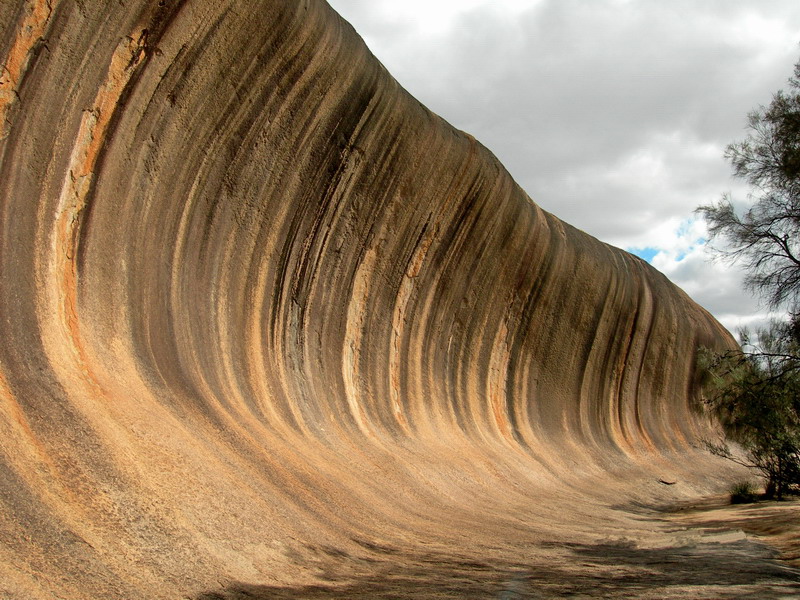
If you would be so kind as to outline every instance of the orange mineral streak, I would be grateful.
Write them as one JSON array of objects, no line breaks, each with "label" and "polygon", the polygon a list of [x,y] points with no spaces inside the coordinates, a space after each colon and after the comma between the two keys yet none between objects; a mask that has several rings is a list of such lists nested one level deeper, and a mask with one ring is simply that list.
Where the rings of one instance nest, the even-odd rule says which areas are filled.
[{"label": "orange mineral streak", "polygon": [[510,357],[507,342],[508,330],[507,325],[504,321],[500,327],[495,338],[489,363],[488,394],[494,420],[501,435],[508,441],[513,441],[508,416],[509,407],[506,394],[507,370]]},{"label": "orange mineral streak", "polygon": [[59,469],[53,459],[51,452],[34,431],[25,412],[13,394],[0,369],[0,418],[6,422],[0,424],[0,434],[2,438],[0,449],[11,451],[20,459],[17,466],[19,475],[34,485],[41,484],[42,479],[48,483],[40,489],[43,496],[48,498],[48,505],[57,506],[56,510],[63,510],[62,500],[77,501],[76,495],[59,479]]},{"label": "orange mineral streak", "polygon": [[31,428],[27,418],[24,413],[9,387],[1,369],[0,371],[0,396],[2,411],[12,423],[16,426],[14,429],[22,434],[31,445],[34,450],[43,458],[47,457],[47,453],[34,433]]},{"label": "orange mineral streak", "polygon": [[32,52],[35,46],[42,38],[46,30],[53,11],[60,0],[28,0],[24,5],[22,15],[16,29],[16,35],[4,63],[0,68],[0,140],[7,135],[9,124],[7,120],[10,109],[18,99],[17,91],[28,67]]},{"label": "orange mineral streak", "polygon": [[[100,391],[96,378],[92,375],[90,364],[79,332],[77,255],[83,214],[93,181],[95,167],[107,133],[110,121],[122,94],[142,56],[142,46],[132,35],[124,37],[113,53],[105,81],[101,87],[90,110],[84,111],[80,124],[57,206],[53,242],[53,281],[59,282],[51,297],[56,306],[55,313],[59,317],[66,348],[71,348],[78,371],[87,382]],[[62,352],[64,347],[59,347],[55,352]]]}]

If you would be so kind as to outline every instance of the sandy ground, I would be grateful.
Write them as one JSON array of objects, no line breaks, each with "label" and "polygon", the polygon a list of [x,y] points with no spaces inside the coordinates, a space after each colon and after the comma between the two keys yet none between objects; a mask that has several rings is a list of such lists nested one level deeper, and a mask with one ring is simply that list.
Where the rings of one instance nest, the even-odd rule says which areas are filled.
[{"label": "sandy ground", "polygon": [[419,598],[494,598],[506,600],[528,598],[556,598],[729,599],[800,598],[800,500],[731,506],[724,497],[718,496],[659,510],[644,508],[632,509],[665,533],[665,546],[646,548],[633,541],[592,545],[543,543],[538,554],[541,560],[520,562],[475,561],[474,557],[450,555],[445,552],[415,552],[386,547],[374,547],[375,559],[358,559],[360,576],[336,574],[345,564],[352,574],[354,558],[331,551],[324,581],[318,585],[290,588],[239,584],[198,596],[198,600],[379,598],[384,599]]}]

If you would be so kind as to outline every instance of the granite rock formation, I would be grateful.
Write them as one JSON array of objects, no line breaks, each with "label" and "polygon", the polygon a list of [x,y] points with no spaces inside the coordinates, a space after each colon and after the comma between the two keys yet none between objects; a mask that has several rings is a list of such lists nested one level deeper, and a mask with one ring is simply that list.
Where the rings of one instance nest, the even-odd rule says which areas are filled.
[{"label": "granite rock formation", "polygon": [[729,334],[680,290],[640,259],[598,241],[537,207],[484,146],[425,109],[390,76],[351,28],[323,0],[134,0],[126,1],[11,0],[0,3],[0,474],[0,598],[193,598],[231,584],[302,585],[369,571],[379,558],[402,552],[499,561],[559,553],[542,542],[584,543],[639,532],[635,517],[617,507],[635,502],[665,502],[714,489],[713,462],[693,447],[710,426],[692,410],[696,348],[732,344]]}]

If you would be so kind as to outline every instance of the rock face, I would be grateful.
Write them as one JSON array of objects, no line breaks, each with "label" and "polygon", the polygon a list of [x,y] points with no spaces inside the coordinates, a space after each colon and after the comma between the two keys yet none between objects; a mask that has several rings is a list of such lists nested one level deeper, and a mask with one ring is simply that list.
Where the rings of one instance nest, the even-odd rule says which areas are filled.
[{"label": "rock face", "polygon": [[541,542],[607,539],[613,531],[637,531],[634,517],[610,507],[637,501],[663,502],[713,488],[708,461],[691,447],[708,427],[691,409],[696,347],[733,343],[711,317],[646,263],[571,227],[534,205],[487,149],[427,110],[394,81],[351,28],[323,0],[74,2],[65,0],[14,0],[0,3],[0,122],[0,595],[4,598],[192,598],[234,582],[295,586],[366,571],[382,556],[411,549],[498,561],[544,551]]}]

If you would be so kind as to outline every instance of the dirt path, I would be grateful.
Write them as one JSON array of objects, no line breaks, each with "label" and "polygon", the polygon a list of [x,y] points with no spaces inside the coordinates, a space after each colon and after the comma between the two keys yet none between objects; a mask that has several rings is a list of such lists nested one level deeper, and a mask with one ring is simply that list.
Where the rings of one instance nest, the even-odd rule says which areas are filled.
[{"label": "dirt path", "polygon": [[798,562],[798,542],[800,501],[733,506],[725,505],[725,498],[717,497],[686,504],[665,512],[641,511],[642,520],[652,520],[654,528],[664,530],[663,547],[643,547],[634,541],[593,544],[542,543],[527,560],[518,563],[440,553],[404,551],[396,548],[378,548],[374,557],[360,565],[361,575],[337,576],[337,568],[347,563],[352,574],[353,559],[344,556],[332,557],[325,584],[292,588],[239,584],[199,596],[197,600],[284,599],[304,598],[321,600],[351,598],[401,599],[406,598],[494,598],[504,600],[533,598],[744,599],[800,599],[800,566]]},{"label": "dirt path", "polygon": [[772,501],[749,504],[729,505],[726,497],[714,497],[680,507],[673,511],[672,520],[676,523],[695,528],[701,528],[709,532],[741,531],[750,539],[761,541],[776,549],[780,554],[780,559],[790,566],[800,569],[800,498],[780,502]]}]

